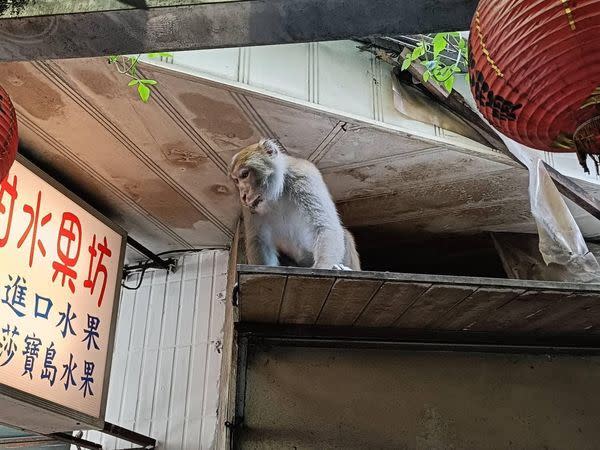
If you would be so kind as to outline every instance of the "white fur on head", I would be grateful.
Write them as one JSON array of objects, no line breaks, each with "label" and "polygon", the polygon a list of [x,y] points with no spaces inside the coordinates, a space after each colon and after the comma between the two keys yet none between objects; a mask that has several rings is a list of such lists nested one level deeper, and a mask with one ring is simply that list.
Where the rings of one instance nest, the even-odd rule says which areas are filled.
[{"label": "white fur on head", "polygon": [[281,143],[278,140],[270,138],[272,139],[261,139],[259,145],[264,149],[267,154],[272,156],[276,155],[280,153],[287,153],[285,149]]},{"label": "white fur on head", "polygon": [[269,157],[270,161],[274,164],[272,174],[269,178],[269,185],[265,188],[265,193],[270,200],[274,200],[280,197],[283,192],[284,186],[284,175],[287,169],[286,164],[285,149],[279,141],[275,139],[262,139],[259,144],[264,150]]}]

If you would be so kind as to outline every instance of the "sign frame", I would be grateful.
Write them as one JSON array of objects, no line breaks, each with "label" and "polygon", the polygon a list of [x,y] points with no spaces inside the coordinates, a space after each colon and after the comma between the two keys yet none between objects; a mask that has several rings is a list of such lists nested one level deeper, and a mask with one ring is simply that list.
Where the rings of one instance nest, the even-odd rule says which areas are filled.
[{"label": "sign frame", "polygon": [[[103,387],[99,417],[94,417],[71,408],[6,385],[0,381],[0,423],[43,434],[88,429],[102,429],[104,426],[116,329],[116,325],[120,303],[121,284],[127,241],[127,232],[109,219],[21,154],[17,154],[16,161],[32,172],[41,179],[116,233],[122,238],[116,281],[106,357],[104,379],[102,383]],[[33,422],[24,412],[29,410],[34,414],[38,414]],[[10,409],[1,406],[5,403],[11,405]],[[18,412],[11,413],[15,408]],[[33,426],[27,424],[36,422]]]}]

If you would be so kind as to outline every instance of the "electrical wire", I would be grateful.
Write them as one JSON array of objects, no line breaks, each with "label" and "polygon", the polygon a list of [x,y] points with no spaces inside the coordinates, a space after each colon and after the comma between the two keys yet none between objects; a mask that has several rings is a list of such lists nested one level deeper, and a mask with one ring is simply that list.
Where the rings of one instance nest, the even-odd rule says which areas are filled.
[{"label": "electrical wire", "polygon": [[223,246],[221,247],[212,247],[185,249],[186,248],[170,250],[158,253],[157,256],[161,256],[173,254],[186,253],[197,253],[205,251],[230,250],[230,247]]},{"label": "electrical wire", "polygon": [[140,288],[144,278],[146,271],[149,267],[143,267],[141,271],[138,283],[135,287],[129,286],[125,283],[125,280],[122,280],[121,285],[121,287],[127,290],[131,290],[134,291],[139,289]]},{"label": "electrical wire", "polygon": [[[125,277],[126,278],[131,274],[135,274],[139,273],[139,279],[136,286],[128,286],[123,279],[120,286],[125,289],[134,291],[140,288],[147,270],[151,268],[152,260],[148,259],[140,264],[140,267],[134,271],[127,272],[127,267],[124,267]],[[198,253],[206,251],[229,250],[230,248],[222,246],[222,247],[191,248],[170,250],[162,252],[156,254],[156,256],[162,256],[176,254]]]}]

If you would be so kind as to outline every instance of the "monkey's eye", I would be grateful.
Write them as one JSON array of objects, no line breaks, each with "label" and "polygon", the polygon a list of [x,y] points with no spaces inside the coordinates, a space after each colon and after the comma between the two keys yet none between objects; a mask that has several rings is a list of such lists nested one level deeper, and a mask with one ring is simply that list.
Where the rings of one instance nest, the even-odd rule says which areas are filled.
[{"label": "monkey's eye", "polygon": [[248,170],[244,170],[240,172],[239,177],[240,179],[244,179],[248,177],[249,173],[249,171]]}]

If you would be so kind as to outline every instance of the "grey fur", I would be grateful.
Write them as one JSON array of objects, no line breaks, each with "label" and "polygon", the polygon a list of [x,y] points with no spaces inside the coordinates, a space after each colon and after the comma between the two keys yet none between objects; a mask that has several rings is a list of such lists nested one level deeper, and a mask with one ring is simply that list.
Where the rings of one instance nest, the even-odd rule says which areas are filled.
[{"label": "grey fur", "polygon": [[[288,155],[280,144],[273,140],[264,140],[257,145],[246,148],[233,158],[230,168],[232,178],[237,182],[243,207],[248,263],[275,266],[292,261],[298,266],[328,269],[343,269],[360,270],[360,262],[354,239],[349,231],[343,227],[328,189],[319,170],[311,162]],[[243,179],[237,176],[248,169],[251,173]],[[255,199],[260,199],[257,205],[252,204]]]}]

